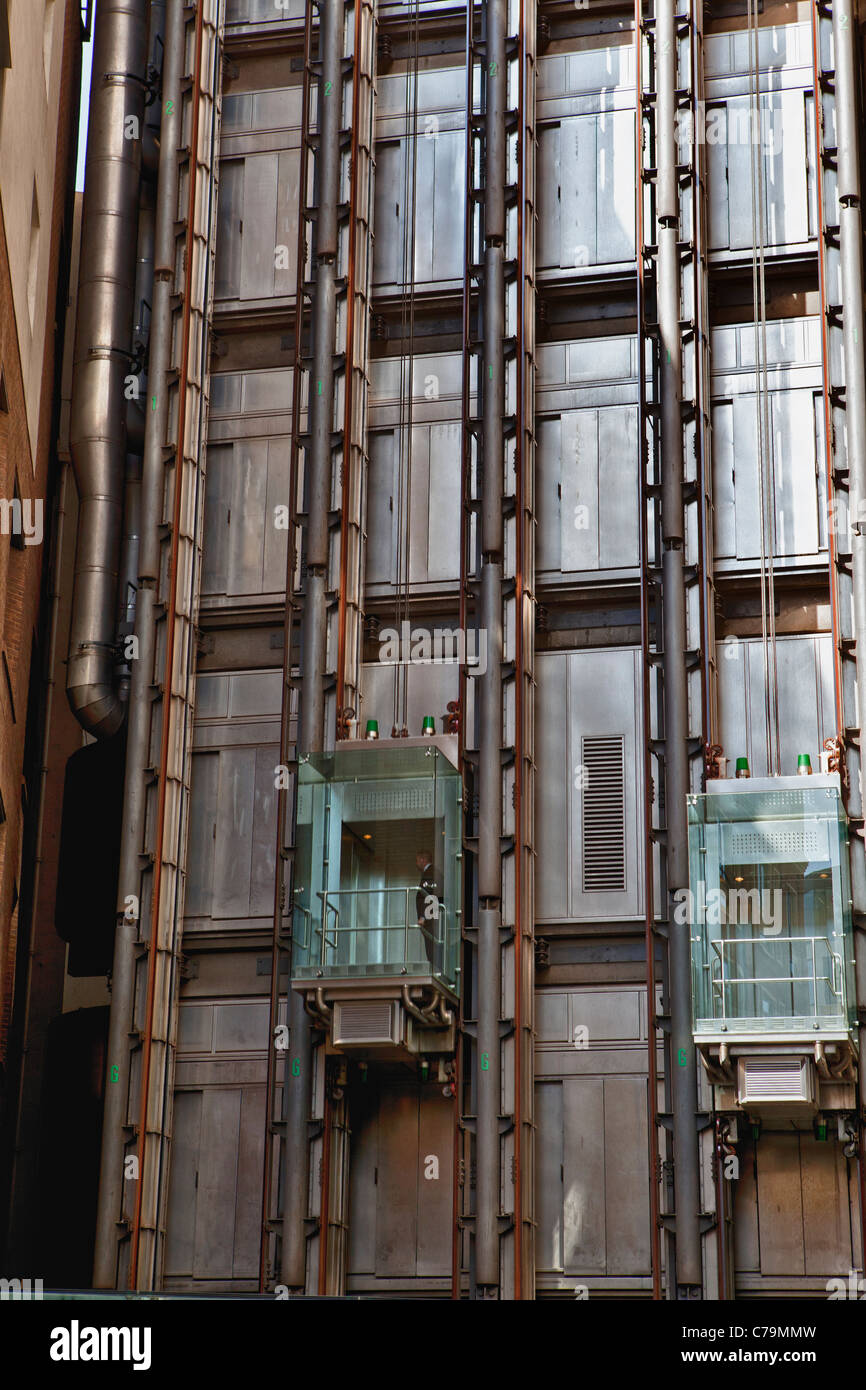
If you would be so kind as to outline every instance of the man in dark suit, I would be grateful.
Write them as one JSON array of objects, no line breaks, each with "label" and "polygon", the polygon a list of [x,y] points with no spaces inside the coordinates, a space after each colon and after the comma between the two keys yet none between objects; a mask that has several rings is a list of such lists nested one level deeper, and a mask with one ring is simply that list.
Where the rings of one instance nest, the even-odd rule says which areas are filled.
[{"label": "man in dark suit", "polygon": [[418,926],[421,930],[426,954],[434,973],[441,972],[442,966],[441,957],[443,944],[439,941],[441,889],[437,880],[432,860],[432,854],[427,849],[419,849],[416,853],[416,865],[419,871],[420,879],[416,897],[416,913]]}]

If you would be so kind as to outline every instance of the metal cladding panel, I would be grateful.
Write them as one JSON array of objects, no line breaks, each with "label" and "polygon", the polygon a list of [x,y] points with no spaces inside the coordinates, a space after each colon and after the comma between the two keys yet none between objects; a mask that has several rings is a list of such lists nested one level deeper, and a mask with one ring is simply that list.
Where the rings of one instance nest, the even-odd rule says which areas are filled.
[{"label": "metal cladding panel", "polygon": [[196,730],[192,765],[185,931],[212,930],[214,923],[252,926],[272,917],[276,803],[275,770],[278,760],[278,727],[281,672],[268,670],[204,676],[198,678]]},{"label": "metal cladding panel", "polygon": [[[797,753],[810,752],[814,766],[824,739],[836,735],[833,684],[832,638],[826,636],[781,636],[777,638],[777,659],[780,741],[783,772],[795,772]],[[753,776],[768,776],[764,704],[765,677],[762,639],[745,639],[729,639],[717,644],[718,698],[721,742],[729,758],[747,755]]]},{"label": "metal cladding panel", "polygon": [[280,0],[279,8],[275,4],[275,0],[227,0],[226,25],[253,23],[283,24],[290,20],[302,19],[304,14],[304,0]]},{"label": "metal cladding panel", "polygon": [[[734,1186],[735,1260],[739,1292],[787,1293],[790,1280],[800,1275],[826,1281],[828,1277],[845,1277],[857,1263],[852,1253],[850,1196],[846,1161],[838,1144],[817,1142],[811,1133],[791,1134],[764,1132],[757,1144],[750,1143],[741,1157],[741,1178]],[[820,1296],[827,1294],[822,1286]]]},{"label": "metal cladding panel", "polygon": [[538,187],[540,235],[537,254],[539,268],[571,269],[576,267],[615,264],[635,258],[634,198],[634,115],[627,111],[565,117],[559,124],[543,127],[539,137],[539,158],[542,175]]},{"label": "metal cladding panel", "polygon": [[630,44],[599,49],[589,48],[577,54],[545,56],[538,61],[539,177],[537,186],[539,229],[536,251],[538,268],[561,269],[618,263],[635,258],[634,194],[635,159],[634,136],[634,53]]},{"label": "metal cladding panel", "polygon": [[218,300],[236,298],[240,291],[242,256],[241,230],[243,217],[244,179],[245,165],[243,159],[221,160],[217,222],[217,246],[215,262],[215,295]]},{"label": "metal cladding panel", "polygon": [[565,920],[570,916],[569,865],[571,842],[568,811],[570,778],[567,688],[568,682],[568,659],[567,655],[536,653],[536,672],[535,740],[536,744],[536,803],[535,807],[537,862],[535,878],[535,914],[537,922]]},{"label": "metal cladding panel", "polygon": [[215,291],[217,300],[258,300],[294,294],[297,254],[296,240],[291,230],[299,195],[300,154],[297,148],[226,157],[221,161]]},{"label": "metal cladding panel", "polygon": [[415,179],[417,212],[414,221],[414,277],[416,286],[458,280],[463,272],[465,135],[462,131],[434,131],[428,138],[389,140],[376,143],[375,242],[373,261],[373,284],[380,288],[403,285],[410,266],[405,263],[404,239],[408,211],[412,203],[412,180]]},{"label": "metal cladding panel", "polygon": [[196,1226],[197,1172],[201,1141],[202,1109],[202,1091],[190,1092],[177,1092],[174,1098],[171,1167],[166,1216],[166,1237],[165,1274],[167,1278],[179,1276],[192,1277],[196,1261],[195,1242]]},{"label": "metal cladding panel", "polygon": [[638,562],[638,455],[636,399],[635,340],[628,335],[578,343],[545,345],[539,349],[537,405],[539,412],[559,409],[559,416],[538,419],[537,436],[538,571],[541,575],[591,573],[595,571],[634,568]]},{"label": "metal cladding panel", "polygon": [[453,1105],[442,1096],[440,1088],[414,1086],[406,1089],[383,1085],[377,1096],[371,1081],[370,1090],[353,1101],[350,1188],[349,1276],[370,1286],[376,1280],[403,1280],[444,1279],[450,1274],[452,1234]]},{"label": "metal cladding panel", "polygon": [[195,1279],[226,1284],[233,1280],[256,1280],[258,1272],[264,1120],[264,1086],[231,1087],[214,1086],[195,1091],[180,1091],[175,1095],[171,1168],[167,1214],[165,1274],[166,1280]]},{"label": "metal cladding panel", "polygon": [[647,1092],[645,1075],[635,1070],[645,1064],[646,1024],[642,990],[583,988],[567,990],[544,989],[537,992],[536,1177],[537,1265],[542,1291],[546,1276],[588,1277],[615,1283],[645,1277],[650,1270],[649,1185],[647,1166]]},{"label": "metal cladding panel", "polygon": [[[815,563],[826,551],[826,471],[818,320],[803,318],[770,322],[767,331],[768,407],[775,487],[775,555],[782,564]],[[758,398],[755,391],[754,332],[752,324],[714,329],[712,334],[713,370],[712,438],[715,529],[714,552],[719,569],[735,568],[743,562],[760,560],[760,485],[758,469]]]},{"label": "metal cladding panel", "polygon": [[287,438],[253,439],[209,448],[204,530],[202,594],[229,598],[280,593],[284,589],[288,528],[276,524],[288,494],[289,442]]},{"label": "metal cladding panel", "polygon": [[803,245],[816,235],[814,119],[810,25],[804,24],[763,29],[759,37],[759,112],[751,113],[748,83],[747,34],[708,35],[704,43],[706,104],[697,136],[707,145],[709,200],[709,249],[747,251],[753,244],[752,152],[758,148],[762,162],[764,234],[767,246]]},{"label": "metal cladding panel", "polygon": [[[424,715],[431,715],[435,718],[437,732],[442,732],[449,702],[457,700],[459,693],[459,665],[455,662],[410,664],[408,672],[408,726],[410,734],[420,734]],[[392,664],[365,661],[361,668],[361,700],[359,717],[361,729],[368,719],[378,719],[380,734],[390,731],[394,718],[394,684],[396,667]]]},{"label": "metal cladding panel", "polygon": [[[639,721],[640,703],[638,654],[631,648],[564,653],[539,653],[536,662],[538,682],[536,732],[539,795],[536,800],[538,871],[536,877],[536,921],[618,919],[639,916],[642,910],[642,793],[636,758],[640,744]],[[597,739],[607,744],[621,738],[621,810],[603,799],[610,786],[598,788],[592,754]],[[600,794],[604,807],[610,874],[598,862],[593,805]],[[599,887],[604,881],[616,886]]]},{"label": "metal cladding panel", "polygon": [[[461,425],[456,420],[445,423],[417,426],[411,432],[411,449],[404,453],[404,505],[409,502],[408,552],[410,585],[417,586],[459,580]],[[393,586],[398,582],[400,496],[399,492],[400,434],[394,431],[371,434],[367,517],[366,584],[384,583]]]}]

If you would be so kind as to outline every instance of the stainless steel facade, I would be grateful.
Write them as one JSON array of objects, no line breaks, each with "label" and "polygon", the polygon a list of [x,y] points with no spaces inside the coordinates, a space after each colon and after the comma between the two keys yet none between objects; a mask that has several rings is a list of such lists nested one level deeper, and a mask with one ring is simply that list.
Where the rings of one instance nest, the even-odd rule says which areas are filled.
[{"label": "stainless steel facade", "polygon": [[[748,757],[753,776],[794,772],[798,753],[848,760],[851,824],[861,824],[856,706],[860,528],[839,530],[862,492],[858,461],[863,340],[851,331],[846,287],[862,285],[858,184],[850,155],[835,168],[836,137],[857,140],[815,78],[836,71],[831,20],[805,6],[768,8],[753,37],[744,5],[712,20],[699,3],[587,7],[500,0],[468,5],[325,0],[314,10],[262,0],[204,0],[188,14],[183,70],[195,78],[198,194],[184,158],[164,177],[197,229],[172,271],[180,298],[169,360],[150,357],[171,395],[162,438],[188,470],[157,519],[164,553],[146,580],[150,670],[131,706],[156,690],[159,731],[135,745],[125,822],[148,866],[127,864],[119,898],[140,897],[112,1014],[113,1038],[135,1034],[104,1140],[97,1281],[179,1290],[482,1297],[813,1297],[863,1262],[858,1157],[850,1141],[766,1121],[759,1137],[718,1110],[717,1084],[692,1042],[687,930],[674,919],[675,894],[687,886],[685,803],[726,758]],[[420,734],[424,715],[459,742],[465,818],[462,999],[453,1055],[369,1060],[331,1043],[327,999],[291,987],[295,778],[298,760],[378,727],[382,737]],[[862,843],[852,836],[856,944],[862,956]],[[110,1173],[130,1154],[140,1161],[137,1194],[121,1193]],[[454,634],[453,652],[425,654],[435,632]],[[859,101],[860,73],[848,54],[851,108]]]}]

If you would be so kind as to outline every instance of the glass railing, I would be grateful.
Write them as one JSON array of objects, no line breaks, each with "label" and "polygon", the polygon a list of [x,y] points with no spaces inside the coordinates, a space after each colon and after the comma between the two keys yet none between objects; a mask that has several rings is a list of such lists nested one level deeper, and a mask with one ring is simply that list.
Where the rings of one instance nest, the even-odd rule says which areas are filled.
[{"label": "glass railing", "polygon": [[427,896],[419,919],[417,885],[318,892],[318,910],[295,906],[293,974],[296,978],[336,978],[380,976],[432,976],[453,991],[458,992],[460,933],[460,922],[449,916],[444,903]]},{"label": "glass railing", "polygon": [[710,941],[710,957],[704,968],[709,972],[709,989],[702,992],[711,998],[713,1023],[759,1030],[771,1026],[785,1031],[807,1020],[813,1029],[844,1028],[847,1015],[843,958],[825,936],[769,938],[756,937]]}]

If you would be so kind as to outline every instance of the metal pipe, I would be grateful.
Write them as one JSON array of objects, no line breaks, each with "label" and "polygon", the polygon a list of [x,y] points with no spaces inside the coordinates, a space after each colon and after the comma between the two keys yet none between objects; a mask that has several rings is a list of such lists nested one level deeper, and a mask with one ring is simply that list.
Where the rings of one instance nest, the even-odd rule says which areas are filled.
[{"label": "metal pipe", "polygon": [[80,499],[79,524],[70,632],[67,693],[74,714],[85,729],[98,736],[110,736],[119,728],[125,711],[115,686],[115,601],[120,547],[126,434],[124,379],[129,373],[135,275],[146,52],[146,0],[101,0],[96,20],[75,349],[71,409],[70,444]]},{"label": "metal pipe", "polygon": [[504,538],[503,507],[505,374],[504,359],[505,313],[505,282],[504,267],[506,156],[505,126],[507,5],[504,0],[486,0],[484,233],[485,237],[485,270],[483,312],[482,458],[483,464],[481,551],[480,625],[487,638],[488,661],[485,673],[478,678],[479,764],[477,1032],[477,1074],[475,1277],[478,1288],[494,1290],[500,1285],[499,1229],[501,1146],[499,1123],[501,1100],[500,1010],[501,1006],[501,909],[503,596],[502,565]]},{"label": "metal pipe", "polygon": [[150,760],[151,698],[155,648],[155,603],[159,564],[159,527],[162,511],[164,475],[163,451],[168,423],[168,373],[171,365],[172,285],[174,277],[177,155],[181,134],[181,85],[184,45],[184,0],[168,0],[165,54],[162,85],[163,107],[156,209],[155,261],[148,372],[149,392],[142,473],[139,577],[135,621],[139,657],[132,663],[118,894],[117,928],[113,966],[108,1061],[118,1067],[118,1082],[107,1087],[104,1109],[94,1274],[94,1287],[107,1289],[118,1284],[117,1245],[123,1198],[127,1108],[138,914],[127,910],[128,900],[139,898],[146,800],[145,770]]},{"label": "metal pipe", "polygon": [[[856,677],[858,716],[861,729],[861,784],[863,779],[862,730],[866,720],[866,658],[859,654],[866,645],[866,364],[864,354],[862,306],[863,302],[862,223],[855,44],[856,14],[850,0],[835,0],[832,8],[835,58],[835,104],[839,222],[841,301],[846,307],[842,317],[845,375],[845,410],[852,565],[853,625],[857,646]],[[861,845],[852,856],[852,894],[855,914],[862,919],[866,911],[866,875]],[[862,815],[864,796],[862,788],[854,788],[857,804],[852,809]]]},{"label": "metal pipe", "polygon": [[499,1026],[500,998],[500,943],[501,911],[497,907],[479,908],[477,1042],[478,1054],[477,1091],[475,1277],[478,1286],[492,1288],[499,1285],[500,1273],[498,1221],[500,1206],[500,1141],[499,1126],[501,1079]]},{"label": "metal pipe", "polygon": [[[321,77],[318,98],[320,133],[317,172],[318,209],[316,221],[316,282],[313,305],[313,368],[310,392],[310,436],[306,539],[307,574],[302,627],[302,658],[298,745],[303,754],[322,750],[325,738],[325,703],[323,678],[327,656],[327,585],[334,407],[334,365],[336,346],[336,267],[340,166],[341,62],[344,8],[342,0],[324,0],[320,8]],[[309,1131],[313,1062],[311,1022],[299,993],[290,989],[288,1007],[290,1040],[285,1072],[286,1154],[281,1272],[284,1285],[302,1291],[306,1283],[306,1230],[309,1184]],[[322,1258],[327,1246],[327,1232],[322,1233]],[[297,307],[300,327],[300,300]]]},{"label": "metal pipe", "polygon": [[671,1090],[673,1118],[676,1264],[676,1287],[687,1297],[701,1288],[700,1175],[696,1119],[697,1097],[697,1065],[691,1030],[691,982],[689,925],[676,922],[673,907],[676,889],[688,886],[686,798],[689,790],[688,693],[685,659],[687,632],[684,556],[682,369],[680,314],[681,291],[676,131],[677,47],[675,0],[660,0],[657,16],[657,215],[658,219],[657,298],[659,332],[662,469],[662,577],[666,845],[669,903],[669,965],[672,1066]]}]

